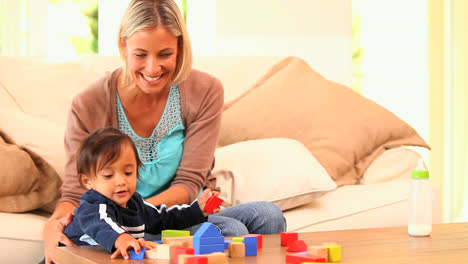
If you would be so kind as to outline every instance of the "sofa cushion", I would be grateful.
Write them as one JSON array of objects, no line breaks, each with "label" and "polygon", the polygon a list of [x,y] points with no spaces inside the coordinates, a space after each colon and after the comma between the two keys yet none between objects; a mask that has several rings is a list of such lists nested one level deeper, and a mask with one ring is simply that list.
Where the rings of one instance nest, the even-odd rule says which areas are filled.
[{"label": "sofa cushion", "polygon": [[44,160],[40,156],[28,149],[17,145],[0,129],[0,156],[2,160],[2,168],[0,171],[0,180],[2,183],[0,189],[0,212],[25,212],[40,208],[49,204],[56,200],[60,195],[59,189],[61,182],[60,178],[54,169]]},{"label": "sofa cushion", "polygon": [[247,140],[282,137],[295,139],[303,143],[323,166],[339,186],[357,183],[373,160],[386,149],[404,145],[414,145],[430,148],[413,128],[389,111],[347,87],[328,80],[310,68],[308,64],[299,58],[289,57],[273,66],[256,85],[232,102],[226,105],[223,115],[219,144],[223,146]]},{"label": "sofa cushion", "polygon": [[283,210],[293,208],[310,202],[327,191],[335,189],[336,185],[326,171],[301,142],[292,139],[274,138],[241,142],[217,149],[215,154],[216,162],[213,172],[217,177],[217,186],[220,187],[221,195],[228,206],[256,200],[270,201],[275,203]]}]

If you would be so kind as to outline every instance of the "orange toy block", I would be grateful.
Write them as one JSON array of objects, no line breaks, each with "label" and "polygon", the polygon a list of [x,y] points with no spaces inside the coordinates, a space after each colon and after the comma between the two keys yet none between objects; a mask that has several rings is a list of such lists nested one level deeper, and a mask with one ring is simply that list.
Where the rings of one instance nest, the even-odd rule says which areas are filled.
[{"label": "orange toy block", "polygon": [[208,257],[208,264],[227,264],[227,257],[225,253],[218,252],[214,252],[214,253],[203,255],[201,256],[204,256]]},{"label": "orange toy block", "polygon": [[290,243],[287,249],[288,252],[303,252],[307,251],[307,244],[302,240],[297,240]]},{"label": "orange toy block", "polygon": [[245,257],[245,245],[244,243],[236,242],[232,242],[228,244],[228,247],[229,257],[235,258],[233,257]]},{"label": "orange toy block", "polygon": [[289,246],[289,242],[290,243],[294,241],[298,240],[298,233],[296,232],[281,232],[281,246]]},{"label": "orange toy block", "polygon": [[307,254],[310,255],[315,256],[322,257],[326,259],[327,262],[328,260],[328,248],[324,246],[309,246],[307,249]]},{"label": "orange toy block", "polygon": [[224,200],[215,195],[212,195],[208,200],[205,205],[204,210],[210,213],[214,213],[214,210],[218,208],[224,201]]},{"label": "orange toy block", "polygon": [[163,242],[163,244],[173,244],[173,242],[180,242],[181,244],[180,248],[181,247],[185,247],[192,248],[193,246],[193,237],[189,236],[185,237],[166,237],[162,240]]}]

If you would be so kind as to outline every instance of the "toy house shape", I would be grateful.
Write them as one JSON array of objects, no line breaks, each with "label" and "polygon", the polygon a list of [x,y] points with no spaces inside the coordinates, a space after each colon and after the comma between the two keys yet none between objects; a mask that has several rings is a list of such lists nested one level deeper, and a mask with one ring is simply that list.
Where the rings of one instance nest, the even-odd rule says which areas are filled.
[{"label": "toy house shape", "polygon": [[196,232],[193,237],[193,247],[195,250],[195,254],[199,255],[200,254],[209,254],[215,252],[224,252],[224,237],[216,227],[212,223],[204,222]]}]

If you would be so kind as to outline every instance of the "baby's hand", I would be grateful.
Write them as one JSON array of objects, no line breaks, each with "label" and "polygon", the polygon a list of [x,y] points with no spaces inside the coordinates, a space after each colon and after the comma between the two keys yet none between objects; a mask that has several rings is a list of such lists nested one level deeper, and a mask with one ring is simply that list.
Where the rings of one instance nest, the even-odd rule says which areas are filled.
[{"label": "baby's hand", "polygon": [[139,238],[137,241],[134,237],[127,233],[122,233],[117,239],[114,245],[116,249],[114,253],[111,255],[111,259],[114,259],[121,254],[124,259],[128,259],[129,258],[127,250],[132,247],[138,255],[141,251],[141,247],[142,248],[152,249],[144,242],[146,241],[142,238]]},{"label": "baby's hand", "polygon": [[[208,216],[211,212],[206,211],[205,208],[207,202],[211,196],[218,196],[219,194],[219,193],[215,191],[210,191],[212,190],[208,188],[203,191],[203,192],[197,200],[200,208],[201,208],[204,215],[204,216]],[[220,208],[215,208],[212,213],[214,213],[216,213],[220,211]]]}]

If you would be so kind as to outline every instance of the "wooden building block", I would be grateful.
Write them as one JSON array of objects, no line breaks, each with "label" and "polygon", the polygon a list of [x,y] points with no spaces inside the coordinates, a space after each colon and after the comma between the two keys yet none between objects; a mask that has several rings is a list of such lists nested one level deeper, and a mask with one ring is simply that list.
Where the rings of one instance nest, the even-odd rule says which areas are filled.
[{"label": "wooden building block", "polygon": [[183,264],[208,264],[208,257],[203,255],[197,255],[193,256],[188,256]]},{"label": "wooden building block", "polygon": [[327,262],[328,260],[328,248],[324,246],[309,246],[307,249],[307,254],[309,255],[321,257],[326,259]]},{"label": "wooden building block", "polygon": [[251,236],[257,237],[257,249],[261,249],[263,246],[263,235],[259,234],[247,234],[249,235],[245,235],[244,237]]},{"label": "wooden building block", "polygon": [[182,247],[189,247],[189,248],[193,247],[193,237],[189,236],[186,236],[182,237],[167,237],[163,239],[163,243],[166,244],[171,244],[174,242],[178,242],[182,243],[181,246]]},{"label": "wooden building block", "polygon": [[224,201],[224,200],[215,195],[212,195],[207,201],[205,205],[204,210],[210,213],[214,213],[214,210],[219,208],[220,206]]},{"label": "wooden building block", "polygon": [[137,252],[133,249],[132,249],[128,251],[129,259],[144,259],[146,248],[141,248],[140,251],[140,253],[135,253]]},{"label": "wooden building block", "polygon": [[313,262],[322,262],[322,263],[326,262],[325,258],[320,258],[316,256],[310,256],[306,254],[303,254],[294,253],[290,254],[286,254],[286,263],[294,263]]},{"label": "wooden building block", "polygon": [[157,259],[158,255],[157,257],[157,248],[153,248],[149,250],[146,250],[145,253],[145,258],[150,259]]},{"label": "wooden building block", "polygon": [[175,246],[170,244],[159,244],[156,249],[157,253],[157,258],[160,259],[164,259],[169,260],[173,259],[174,256]]},{"label": "wooden building block", "polygon": [[323,245],[328,248],[328,261],[331,262],[337,262],[341,261],[341,246],[339,245]]},{"label": "wooden building block", "polygon": [[208,264],[227,264],[227,257],[225,253],[217,252],[214,253],[203,255],[208,257]]},{"label": "wooden building block", "polygon": [[243,243],[244,239],[244,237],[233,237],[232,240],[232,242],[238,242]]},{"label": "wooden building block", "polygon": [[298,233],[296,232],[281,232],[281,246],[287,246],[292,242],[298,240]]},{"label": "wooden building block", "polygon": [[245,244],[245,256],[257,256],[257,237],[251,236],[253,237],[244,237],[243,243]]},{"label": "wooden building block", "polygon": [[180,255],[194,255],[194,249],[192,248],[183,247],[179,247],[174,250],[174,254],[173,261],[174,259],[174,264],[178,264],[179,256]]},{"label": "wooden building block", "polygon": [[176,230],[166,229],[168,230],[163,230],[161,233],[161,239],[164,240],[164,238],[169,237],[179,237],[190,236],[190,231],[184,230]]},{"label": "wooden building block", "polygon": [[228,246],[229,257],[233,257],[231,258],[238,257],[245,257],[245,245],[244,243],[236,242],[230,242]]},{"label": "wooden building block", "polygon": [[287,249],[288,252],[302,252],[307,251],[307,244],[302,240],[297,240],[290,243]]}]

